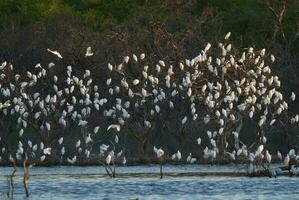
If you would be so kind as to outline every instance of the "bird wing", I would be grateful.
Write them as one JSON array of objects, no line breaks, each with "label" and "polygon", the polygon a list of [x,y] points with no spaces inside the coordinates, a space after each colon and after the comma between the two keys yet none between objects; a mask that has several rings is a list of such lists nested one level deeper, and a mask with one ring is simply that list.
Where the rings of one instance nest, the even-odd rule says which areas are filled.
[{"label": "bird wing", "polygon": [[57,51],[53,51],[49,49],[47,49],[47,51],[57,56],[58,58],[63,59],[62,55]]}]

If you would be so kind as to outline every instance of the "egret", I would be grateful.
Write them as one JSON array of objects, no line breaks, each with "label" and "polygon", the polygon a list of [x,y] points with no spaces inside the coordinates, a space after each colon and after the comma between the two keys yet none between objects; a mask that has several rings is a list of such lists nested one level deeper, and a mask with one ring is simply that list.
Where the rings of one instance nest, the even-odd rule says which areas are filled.
[{"label": "egret", "polygon": [[85,143],[88,144],[93,141],[91,137],[91,136],[90,132],[87,137],[85,139]]},{"label": "egret", "polygon": [[261,156],[260,155],[264,149],[264,146],[262,145],[260,145],[255,153],[255,157]]},{"label": "egret", "polygon": [[225,36],[225,38],[223,39],[228,40],[230,38],[231,34],[231,32],[228,32]]},{"label": "egret", "polygon": [[229,156],[231,160],[236,160],[235,153],[236,152],[229,153],[231,152],[226,152]]},{"label": "egret", "polygon": [[271,163],[272,156],[271,155],[267,149],[266,152],[266,159],[269,164]]},{"label": "egret", "polygon": [[91,49],[91,47],[87,47],[85,55],[85,57],[89,57],[94,55],[94,54]]},{"label": "egret", "polygon": [[163,161],[163,157],[165,153],[163,149],[161,148],[157,149],[154,145],[154,148],[153,149],[156,154],[156,155],[160,162],[160,177],[162,180],[163,176],[162,167]]},{"label": "egret", "polygon": [[94,128],[94,133],[97,134],[100,128],[101,127],[97,126]]},{"label": "egret", "polygon": [[81,140],[80,139],[76,142],[75,147],[78,148],[79,148],[81,144]]},{"label": "egret", "polygon": [[77,160],[77,156],[74,156],[74,157],[70,159],[71,158],[67,158],[67,162],[73,165],[73,163],[74,165]]},{"label": "egret", "polygon": [[132,85],[138,85],[140,81],[138,79],[134,79],[132,83],[134,84]]},{"label": "egret", "polygon": [[106,164],[110,165],[110,164],[112,160],[112,155],[109,153],[106,158],[106,160],[105,158]]},{"label": "egret", "polygon": [[57,51],[53,51],[49,49],[47,49],[47,51],[57,56],[58,58],[63,59],[62,55]]},{"label": "egret", "polygon": [[140,53],[140,58],[142,61],[145,57],[145,54],[143,53],[141,55]]},{"label": "egret", "polygon": [[288,166],[290,161],[290,157],[289,154],[287,154],[284,160],[284,165],[287,166]]},{"label": "egret", "polygon": [[201,144],[201,140],[200,136],[197,140],[197,144],[200,145]]},{"label": "egret", "polygon": [[186,163],[190,163],[192,158],[192,156],[190,152],[189,154],[186,161],[188,162]]},{"label": "egret", "polygon": [[190,164],[194,164],[195,163],[197,159],[196,158],[193,158],[190,160]]},{"label": "egret", "polygon": [[40,161],[43,162],[44,162],[44,161],[46,158],[46,156],[44,155],[40,157]]},{"label": "egret", "polygon": [[111,128],[116,130],[118,133],[120,130],[120,125],[118,124],[112,124],[108,126],[107,130],[108,132]]},{"label": "egret", "polygon": [[43,153],[46,155],[51,155],[52,148],[45,148],[44,150],[43,148]]},{"label": "egret", "polygon": [[60,152],[62,156],[65,154],[65,147],[62,147]]},{"label": "egret", "polygon": [[277,151],[277,158],[280,160],[282,160],[282,155],[280,151]]}]

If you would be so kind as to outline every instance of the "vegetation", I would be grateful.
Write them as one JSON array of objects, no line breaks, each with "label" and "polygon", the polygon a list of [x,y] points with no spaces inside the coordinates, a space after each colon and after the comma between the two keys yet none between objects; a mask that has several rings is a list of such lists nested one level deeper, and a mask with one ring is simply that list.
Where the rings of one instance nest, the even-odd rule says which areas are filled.
[{"label": "vegetation", "polygon": [[[273,66],[274,73],[280,76],[283,83],[282,93],[288,96],[293,89],[297,95],[299,86],[298,59],[299,54],[298,29],[298,2],[294,0],[287,1],[235,0],[231,1],[225,0],[167,0],[163,1],[153,0],[48,0],[41,1],[35,0],[17,1],[13,0],[1,0],[0,5],[0,59],[12,62],[16,72],[22,74],[40,62],[42,66],[47,66],[49,62],[54,61],[56,65],[55,74],[65,74],[65,67],[70,64],[77,73],[84,73],[86,69],[99,72],[93,75],[100,88],[104,90],[107,74],[106,67],[108,62],[115,64],[122,60],[125,55],[146,53],[149,62],[154,63],[161,58],[170,63],[185,61],[183,59],[197,56],[201,49],[209,41],[215,43],[228,32],[232,32],[233,44],[239,52],[252,45],[258,50],[265,47],[276,55],[276,62]],[[296,146],[298,129],[291,127],[280,127],[271,131],[276,132],[287,131],[289,136],[288,148],[281,144],[285,141],[273,133],[274,146],[288,149]],[[135,134],[136,130],[141,132],[139,125],[134,123],[127,127],[128,136],[134,144],[144,148],[142,142],[144,138],[138,138]],[[160,140],[167,140],[167,133],[161,134],[164,124],[158,121],[151,131],[156,137],[147,142],[154,144]],[[47,48],[58,50],[64,56],[63,60],[53,60],[53,56],[47,52]],[[14,141],[19,133],[13,129],[7,130],[6,124],[2,123],[0,131],[10,131],[9,140]],[[95,50],[95,55],[89,59],[84,58],[85,49],[89,46]],[[29,127],[25,130],[34,137],[39,128]],[[253,131],[251,122],[245,120],[244,131]],[[291,109],[295,111],[299,109],[298,104],[290,105]],[[186,153],[195,146],[187,145]],[[176,141],[169,141],[175,147]],[[144,154],[144,149],[136,154]],[[253,140],[251,137],[245,140]],[[188,139],[187,144],[192,143]],[[192,127],[188,131],[192,132]]]},{"label": "vegetation", "polygon": [[[168,0],[164,1],[154,0],[50,0],[41,1],[35,0],[26,0],[22,1],[12,0],[2,0],[0,3],[0,22],[1,32],[6,31],[18,32],[24,29],[30,28],[32,33],[36,32],[37,27],[31,27],[32,24],[48,24],[54,21],[68,21],[67,25],[79,24],[90,29],[91,32],[104,32],[120,28],[124,31],[129,30],[148,30],[151,23],[158,24],[171,34],[177,34],[188,31],[195,31],[199,25],[201,29],[198,37],[206,36],[200,39],[216,40],[221,36],[230,31],[233,31],[235,39],[240,46],[246,47],[251,44],[255,44],[257,48],[276,48],[275,50],[280,53],[278,57],[287,58],[294,58],[298,57],[298,10],[299,8],[298,1],[292,0],[288,1],[238,0],[189,0],[185,1],[181,0]],[[41,30],[47,33],[51,30]]]},{"label": "vegetation", "polygon": [[[14,169],[9,180],[9,196],[13,195],[14,186],[13,179],[17,165],[23,165],[24,170],[23,183],[26,196],[29,196],[28,182],[31,168],[36,165],[51,164],[101,164],[111,178],[116,177],[116,164],[124,164],[135,159],[158,162],[160,166],[160,177],[163,177],[163,162],[186,163],[224,163],[229,162],[248,163],[248,173],[253,176],[267,175],[275,176],[285,169],[292,175],[299,175],[298,134],[298,102],[297,98],[299,85],[299,38],[299,3],[295,0],[276,0],[272,1],[252,0],[65,0],[1,0],[0,5],[0,59],[4,61],[0,67],[0,165],[13,165]],[[284,162],[284,166],[275,170],[269,166],[274,161]],[[232,32],[234,41],[229,41]]]}]

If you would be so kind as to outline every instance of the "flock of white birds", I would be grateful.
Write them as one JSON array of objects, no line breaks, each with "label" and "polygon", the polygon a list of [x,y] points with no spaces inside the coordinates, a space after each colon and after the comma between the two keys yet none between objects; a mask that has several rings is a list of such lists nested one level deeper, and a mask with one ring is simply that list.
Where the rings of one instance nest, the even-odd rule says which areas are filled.
[{"label": "flock of white birds", "polygon": [[[299,115],[288,112],[288,101],[293,102],[297,99],[293,92],[289,97],[285,98],[281,92],[281,83],[278,76],[273,75],[270,65],[275,62],[275,57],[264,49],[256,50],[249,48],[239,54],[229,42],[230,32],[225,37],[223,42],[214,47],[209,42],[196,58],[186,60],[172,65],[160,60],[155,64],[149,64],[144,53],[138,55],[126,56],[120,64],[108,64],[108,77],[104,86],[99,87],[92,78],[92,72],[86,69],[84,73],[74,73],[72,66],[66,66],[66,74],[55,75],[55,63],[49,63],[47,67],[37,64],[33,69],[18,75],[11,64],[4,62],[0,67],[0,115],[3,123],[12,124],[17,131],[16,146],[9,146],[7,141],[13,133],[4,134],[0,141],[0,163],[8,160],[11,162],[22,161],[25,151],[30,157],[31,162],[44,162],[52,156],[72,164],[95,155],[102,157],[108,165],[117,158],[126,164],[125,150],[119,142],[125,133],[125,126],[132,121],[137,120],[148,130],[153,126],[157,117],[162,116],[180,111],[180,121],[181,127],[189,126],[190,121],[202,122],[207,126],[206,134],[202,134],[193,140],[202,151],[202,158],[212,161],[221,155],[232,160],[244,160],[251,164],[251,170],[255,170],[256,166],[272,163],[272,153],[288,165],[291,158],[299,162],[299,156],[293,148],[285,155],[270,150],[265,130],[270,126],[274,126],[281,118],[288,117],[289,123],[297,125],[299,121]],[[244,119],[250,119],[257,124],[258,130],[252,134],[258,138],[254,145],[248,147],[239,139],[240,127]],[[189,163],[197,163],[199,158],[188,152],[183,153],[189,156],[183,159],[181,151],[177,150],[170,158],[175,161],[185,160]],[[106,144],[96,139],[98,134],[107,134],[111,139]],[[154,147],[154,152],[158,158],[166,156],[162,145],[161,149]],[[81,129],[82,136],[72,138],[67,131]],[[86,59],[95,55],[92,49],[88,47],[85,54]],[[59,51],[47,50],[59,59],[64,59]],[[33,129],[37,132],[35,136],[30,133]],[[179,109],[186,106],[189,109]],[[57,136],[57,132],[62,134]]]}]

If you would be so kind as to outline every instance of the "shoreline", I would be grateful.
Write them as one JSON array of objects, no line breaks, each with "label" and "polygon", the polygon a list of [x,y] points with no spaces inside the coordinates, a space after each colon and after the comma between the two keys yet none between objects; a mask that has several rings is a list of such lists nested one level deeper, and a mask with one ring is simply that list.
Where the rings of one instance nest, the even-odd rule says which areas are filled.
[{"label": "shoreline", "polygon": [[[82,166],[80,167],[89,166],[102,166],[101,162],[105,162],[104,158],[98,159],[100,158],[94,158],[92,159],[87,159],[80,161],[74,164],[71,164],[65,161],[61,162],[58,160],[52,160],[41,162],[35,162],[34,167],[45,167],[66,166]],[[215,160],[212,162],[208,160],[204,159],[196,160],[198,161],[192,164],[182,160],[178,161],[174,161],[170,159],[166,159],[163,161],[163,165],[178,165],[178,166],[191,164],[189,165],[212,165],[210,166],[217,165],[237,165],[246,164],[249,162],[245,160],[240,160],[232,162],[231,160],[225,159],[219,159]],[[114,165],[119,166],[132,166],[151,165],[160,164],[160,161],[155,158],[142,159],[134,158],[130,158],[132,159],[127,159],[126,165],[121,162],[122,161],[116,160]],[[7,162],[2,162],[4,163],[0,163],[0,167],[10,167],[14,166],[12,164]],[[18,161],[16,166],[19,167],[23,167],[23,163],[19,161]]]},{"label": "shoreline", "polygon": [[[204,159],[197,159],[196,163],[191,164],[189,163],[185,160],[175,161],[170,159],[166,159],[163,161],[163,165],[176,165],[180,166],[185,165],[212,165],[210,166],[218,165],[222,166],[231,165],[240,165],[249,164],[248,160],[242,159],[237,160],[233,161],[229,159],[216,159],[212,161]],[[102,166],[102,164],[100,164],[105,162],[105,158],[92,158],[90,159],[86,159],[79,161],[78,160],[75,164],[71,164],[66,161],[61,162],[57,159],[52,159],[48,161],[40,162],[36,162],[34,163],[34,167],[46,167],[69,166],[82,166],[80,167],[89,166]],[[121,161],[117,160],[115,162],[115,166],[134,166],[151,165],[160,164],[160,161],[155,158],[146,158],[148,159],[140,158],[127,158],[127,161],[125,165]],[[6,162],[2,162],[4,163],[0,163],[0,167],[13,167],[12,163]],[[274,158],[272,163],[270,164],[281,164],[282,162],[275,158]],[[16,166],[19,167],[23,167],[23,163],[19,161],[18,161]]]}]

